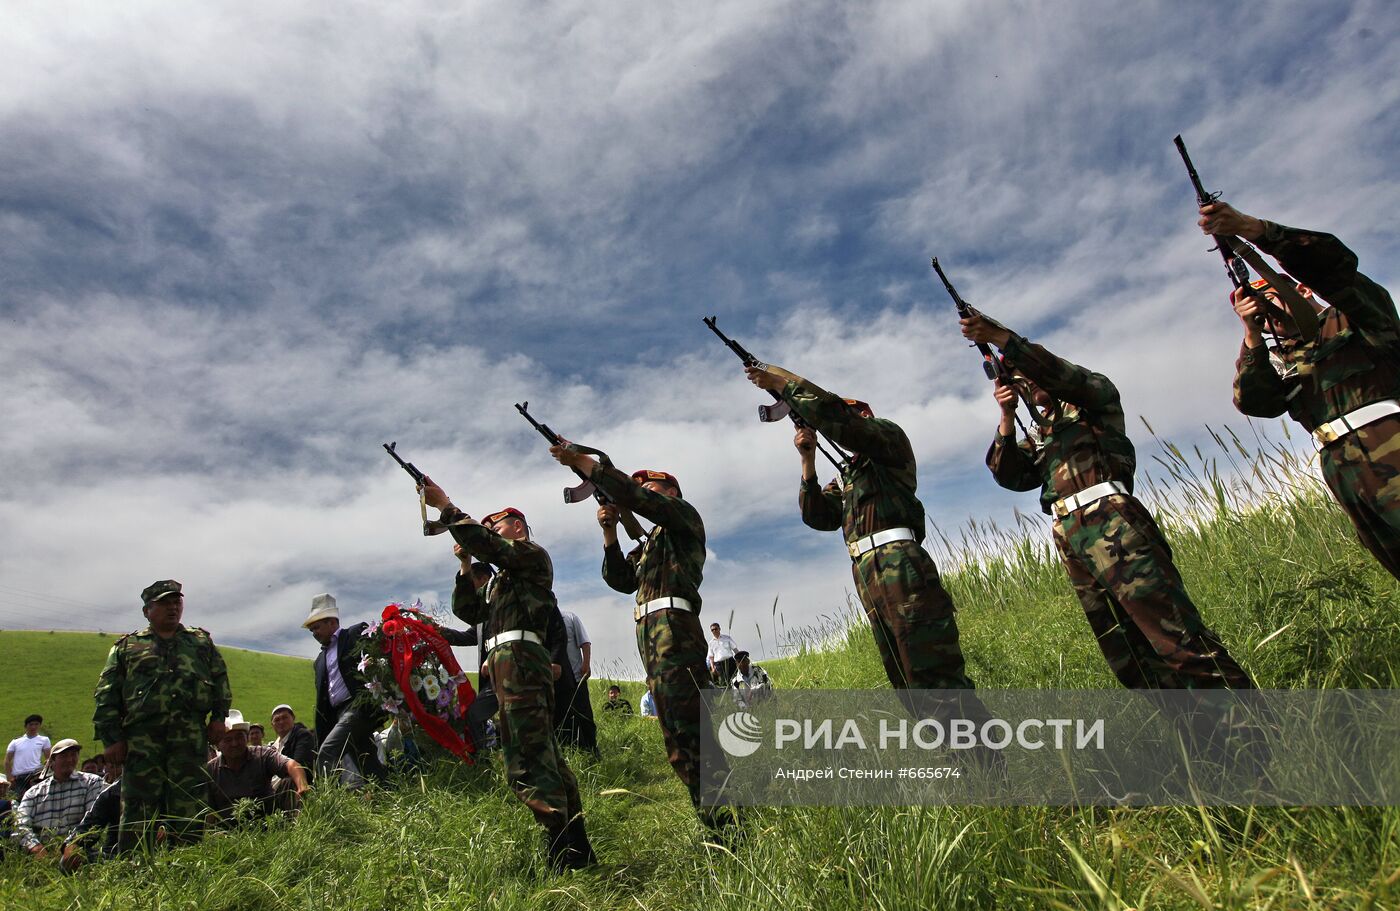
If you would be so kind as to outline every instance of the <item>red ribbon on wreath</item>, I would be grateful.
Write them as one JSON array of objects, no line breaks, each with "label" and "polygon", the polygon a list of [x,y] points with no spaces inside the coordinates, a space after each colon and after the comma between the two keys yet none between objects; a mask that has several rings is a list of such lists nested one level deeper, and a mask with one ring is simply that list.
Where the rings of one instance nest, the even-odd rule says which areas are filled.
[{"label": "red ribbon on wreath", "polygon": [[[463,677],[456,690],[459,714],[463,719],[475,698],[474,689],[466,678],[449,645],[434,626],[419,619],[417,610],[392,604],[383,609],[381,630],[395,680],[404,696],[404,702],[415,720],[434,741],[469,764],[474,762],[470,755],[477,749],[468,733],[460,734],[443,719],[428,712],[409,682],[410,674],[425,661],[429,650],[437,657],[443,669],[455,677]],[[427,650],[415,649],[420,643],[428,646]]]}]

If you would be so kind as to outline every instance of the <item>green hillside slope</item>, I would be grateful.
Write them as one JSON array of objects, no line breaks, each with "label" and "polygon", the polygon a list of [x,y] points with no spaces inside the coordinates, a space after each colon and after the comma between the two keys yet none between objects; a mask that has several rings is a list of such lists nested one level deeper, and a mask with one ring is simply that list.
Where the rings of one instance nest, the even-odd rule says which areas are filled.
[{"label": "green hillside slope", "polygon": [[[93,690],[116,635],[94,632],[0,631],[0,735],[6,740],[21,733],[23,718],[35,711],[45,717],[44,731],[54,740],[72,736],[84,744],[84,755],[97,751],[92,733]],[[273,706],[286,701],[310,725],[315,704],[310,660],[220,646],[229,668],[235,706],[249,718],[266,723]]]}]

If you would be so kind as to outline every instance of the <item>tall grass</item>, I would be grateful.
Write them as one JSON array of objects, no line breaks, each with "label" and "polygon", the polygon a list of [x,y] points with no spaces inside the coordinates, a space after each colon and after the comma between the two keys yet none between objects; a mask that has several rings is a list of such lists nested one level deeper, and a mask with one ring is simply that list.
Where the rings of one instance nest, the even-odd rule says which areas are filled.
[{"label": "tall grass", "polygon": [[[393,909],[463,908],[711,909],[794,908],[1324,909],[1400,907],[1400,810],[1393,808],[1198,808],[1114,809],[930,807],[756,809],[746,814],[746,839],[726,847],[708,842],[667,765],[655,721],[600,716],[601,762],[573,755],[601,867],[556,878],[541,869],[538,834],[525,811],[505,791],[498,766],[435,765],[428,773],[361,796],[321,787],[298,821],[259,824],[157,857],[114,862],[65,879],[48,866],[12,857],[0,864],[0,905],[6,908]],[[1155,478],[1143,491],[1171,536],[1179,566],[1207,620],[1263,686],[1393,686],[1400,636],[1400,587],[1357,546],[1348,523],[1289,447],[1258,441],[1251,447],[1227,432],[1214,439],[1220,453],[1183,452],[1163,442]],[[959,532],[966,553],[942,555],[974,678],[986,687],[1114,687],[1038,517],[1024,515],[1012,530],[978,522]],[[808,629],[788,632],[775,605],[771,637],[788,637],[797,654],[764,664],[780,687],[887,687],[869,631],[849,601]]]}]

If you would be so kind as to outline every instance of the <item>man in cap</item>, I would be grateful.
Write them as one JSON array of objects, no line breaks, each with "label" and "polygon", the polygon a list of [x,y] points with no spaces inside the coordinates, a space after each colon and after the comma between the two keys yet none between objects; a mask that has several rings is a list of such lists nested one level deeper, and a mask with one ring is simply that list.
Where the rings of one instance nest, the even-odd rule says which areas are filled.
[{"label": "man in cap", "polygon": [[309,780],[313,775],[317,749],[316,736],[304,724],[298,721],[291,706],[284,703],[275,707],[271,714],[271,723],[277,738],[273,744],[280,754],[296,762],[302,767]]},{"label": "man in cap", "polygon": [[742,708],[748,708],[769,698],[772,694],[770,678],[761,666],[751,663],[749,651],[740,650],[736,656],[736,670],[729,683],[736,702]]},{"label": "man in cap", "polygon": [[1150,513],[1132,494],[1136,462],[1134,446],[1126,435],[1124,414],[1117,389],[1107,377],[1064,360],[977,313],[961,320],[963,335],[974,342],[997,345],[1036,406],[1036,429],[1031,440],[1015,440],[1016,389],[999,383],[993,390],[1002,412],[997,434],[987,455],[987,464],[998,484],[1011,490],[1039,490],[1042,511],[1053,517],[1053,540],[1109,667],[1125,687],[1141,689],[1251,689],[1252,681],[1202,620],[1173,562],[1171,548]]},{"label": "man in cap", "polygon": [[[772,366],[745,368],[748,379],[757,387],[777,393],[806,424],[797,431],[794,442],[800,456],[802,475],[799,502],[803,522],[817,531],[843,530],[857,593],[865,609],[889,681],[896,690],[942,691],[948,695],[932,696],[930,706],[915,705],[914,697],[901,697],[912,714],[944,717],[961,716],[979,723],[988,713],[973,693],[973,681],[966,675],[952,600],[943,587],[934,561],[921,545],[925,532],[925,512],[916,494],[917,474],[914,452],[905,432],[891,420],[876,418],[866,402],[838,397],[806,379]],[[817,478],[815,462],[816,430],[854,454],[840,469],[840,475],[823,488]],[[973,755],[982,764],[999,765],[1000,754],[985,752]]]},{"label": "man in cap", "polygon": [[[553,589],[553,564],[545,548],[531,540],[523,512],[514,508],[502,509],[478,522],[453,505],[442,489],[426,478],[423,492],[426,504],[441,511],[436,526],[449,532],[461,549],[457,554],[464,570],[456,578],[452,602],[453,613],[468,624],[480,624],[486,655],[484,674],[489,677],[500,707],[500,739],[507,779],[512,789],[545,831],[546,855],[554,870],[579,869],[597,862],[587,836],[577,782],[557,743],[554,721],[556,668],[546,642],[552,624],[563,630]],[[473,578],[466,561],[472,558],[497,566],[497,572],[485,586]]]},{"label": "man in cap", "polygon": [[[1352,522],[1361,542],[1394,577],[1400,580],[1400,317],[1388,291],[1357,270],[1357,256],[1331,234],[1282,226],[1241,213],[1221,200],[1200,207],[1202,232],[1239,236],[1278,260],[1307,306],[1317,315],[1316,339],[1305,341],[1293,321],[1296,317],[1275,306],[1266,311],[1246,289],[1236,289],[1231,302],[1245,329],[1234,384],[1234,404],[1244,415],[1272,418],[1287,413],[1315,437],[1323,479]],[[1276,304],[1278,291],[1262,280],[1253,284]],[[1265,331],[1278,341],[1272,350],[1265,346]]]},{"label": "man in cap", "polygon": [[[209,778],[208,803],[211,809],[225,819],[231,818],[238,800],[254,800],[259,814],[269,813],[280,804],[281,809],[295,811],[308,789],[306,774],[298,763],[284,756],[271,746],[250,745],[248,735],[250,726],[239,711],[230,710],[224,732],[219,741],[220,754],[207,762],[206,768]],[[276,793],[274,781],[279,778],[292,782],[292,790],[284,790],[280,795]]]},{"label": "man in cap", "polygon": [[365,621],[342,629],[336,599],[330,593],[313,596],[311,612],[303,623],[320,645],[321,650],[314,662],[316,701],[315,717],[317,737],[320,743],[316,764],[317,775],[323,775],[338,769],[341,783],[350,788],[363,787],[367,776],[381,781],[386,775],[372,738],[382,720],[381,714],[358,704],[356,698],[365,688],[365,682],[357,667],[355,648],[368,625]]},{"label": "man in cap", "polygon": [[123,763],[121,837],[123,847],[152,834],[157,825],[164,824],[174,841],[194,837],[205,792],[204,763],[209,743],[221,736],[231,697],[227,666],[207,631],[181,625],[184,603],[180,582],[162,579],[142,591],[143,610],[149,626],[119,638],[110,651],[96,690],[95,730],[105,746],[106,763]]},{"label": "man in cap", "polygon": [[82,746],[75,740],[65,738],[53,746],[50,755],[51,776],[30,787],[21,800],[16,815],[16,829],[20,847],[34,856],[43,857],[47,852],[45,841],[60,841],[80,822],[103,788],[102,777],[77,770]]},{"label": "man in cap", "polygon": [[[735,822],[731,808],[713,805],[721,794],[728,769],[718,757],[706,768],[701,768],[700,737],[703,692],[713,686],[706,660],[708,649],[698,616],[701,606],[700,587],[706,554],[704,523],[695,508],[683,499],[677,478],[665,471],[641,470],[629,475],[565,444],[552,446],[549,452],[562,464],[581,473],[612,501],[596,512],[604,543],[603,580],[616,591],[637,596],[634,616],[637,647],[647,674],[648,689],[654,694],[670,765],[686,788],[698,816],[708,826],[719,829]],[[616,535],[620,507],[655,523],[643,543],[624,556]]]}]

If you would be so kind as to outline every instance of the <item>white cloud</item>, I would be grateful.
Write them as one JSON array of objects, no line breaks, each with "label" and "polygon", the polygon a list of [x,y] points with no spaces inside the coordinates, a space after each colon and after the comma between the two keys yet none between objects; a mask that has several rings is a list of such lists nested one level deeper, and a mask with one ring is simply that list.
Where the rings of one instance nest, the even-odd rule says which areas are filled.
[{"label": "white cloud", "polygon": [[[955,334],[954,312],[926,262],[936,252],[965,297],[1060,353],[1113,377],[1131,416],[1147,414],[1160,434],[1190,438],[1232,414],[1227,396],[1238,337],[1219,266],[1192,225],[1192,198],[1169,139],[1183,131],[1208,184],[1265,216],[1336,229],[1379,281],[1393,279],[1393,108],[1400,85],[1383,3],[1322,10],[1303,2],[1249,11],[1164,3],[1144,7],[891,3],[869,6],[730,3],[607,8],[577,3],[535,9],[419,3],[345,10],[327,5],[23,7],[0,36],[0,361],[7,365],[0,444],[0,620],[49,626],[59,597],[73,626],[135,625],[135,591],[170,574],[187,583],[191,617],[224,641],[309,652],[299,621],[311,594],[331,588],[354,613],[377,611],[387,597],[445,596],[454,564],[444,540],[423,541],[409,483],[377,447],[390,439],[474,511],[520,505],[557,560],[561,600],[587,621],[601,655],[635,668],[629,607],[599,580],[593,509],[558,503],[569,478],[509,406],[522,399],[562,433],[609,450],[622,465],[674,470],[708,522],[707,614],[768,635],[775,595],[789,627],[843,606],[849,575],[838,539],[799,526],[791,427],[757,424],[758,393],[698,321],[707,312],[756,353],[871,404],[906,427],[919,455],[925,502],[941,527],[1035,502],[997,489],[979,465],[996,415],[975,357]],[[49,592],[39,620],[26,616],[24,592]]]}]

